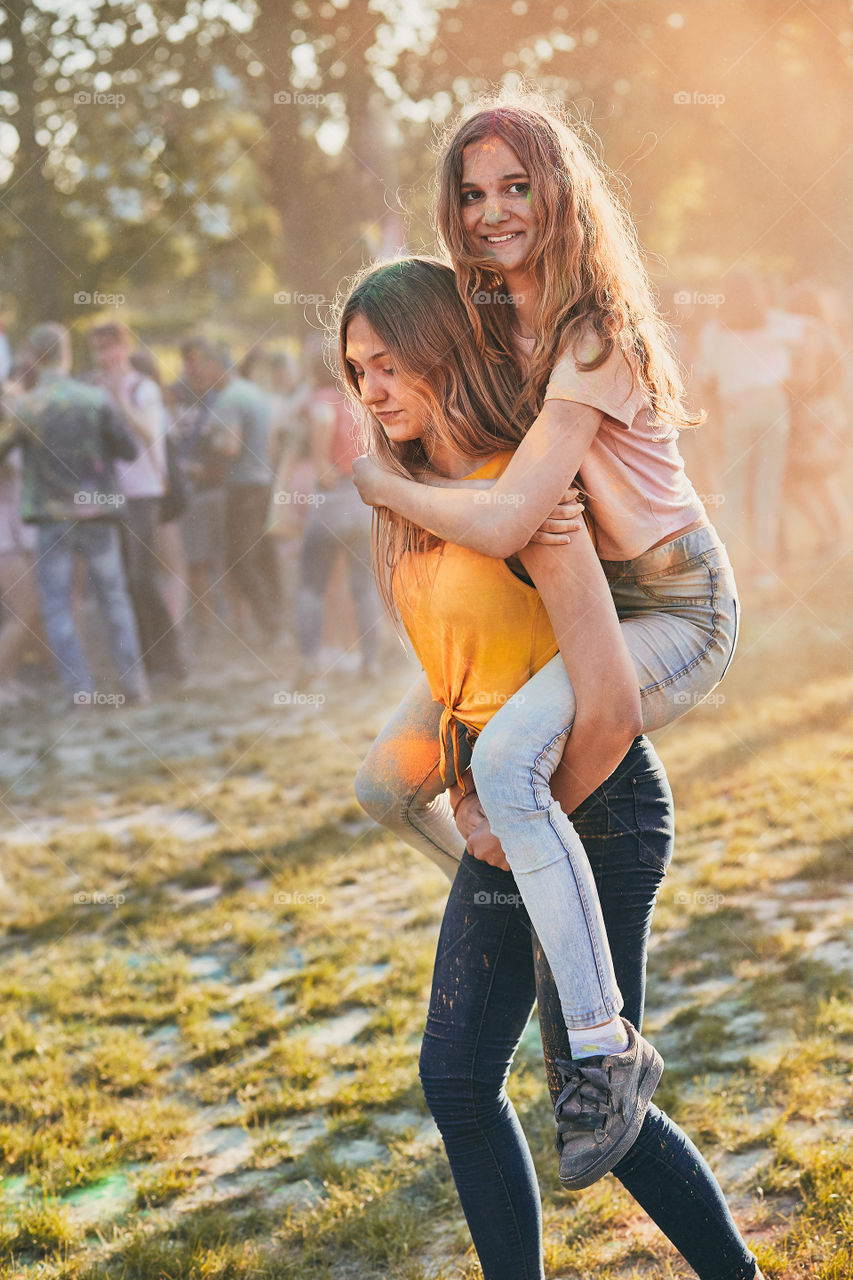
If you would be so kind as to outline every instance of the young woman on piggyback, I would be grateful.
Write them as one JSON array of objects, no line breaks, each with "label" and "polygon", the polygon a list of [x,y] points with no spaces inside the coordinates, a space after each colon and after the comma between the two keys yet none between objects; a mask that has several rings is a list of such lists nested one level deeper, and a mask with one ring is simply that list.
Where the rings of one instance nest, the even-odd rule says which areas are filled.
[{"label": "young woman on piggyback", "polygon": [[[728,557],[685,473],[676,442],[678,426],[691,424],[682,406],[682,384],[644,267],[632,222],[610,190],[599,164],[557,112],[540,104],[497,102],[451,129],[440,160],[437,222],[484,365],[515,370],[520,389],[512,412],[523,439],[489,493],[417,482],[367,457],[356,462],[355,480],[365,501],[390,510],[446,541],[500,559],[517,552],[527,543],[577,477],[583,490],[600,558],[636,672],[643,730],[661,728],[698,702],[716,686],[730,663],[737,633],[738,599]],[[567,817],[617,765],[625,742],[607,729],[607,707],[577,704],[565,663],[557,656],[493,717],[478,738],[471,765],[477,795],[463,798],[456,815],[463,827],[479,801],[506,855],[554,974],[570,1035],[576,1091],[583,1095],[584,1065],[628,1048],[586,890],[589,863]],[[368,811],[427,852],[449,817],[435,796],[441,790],[437,772],[415,776],[394,744],[422,731],[432,735],[437,713],[422,682],[397,712],[360,771],[356,790]],[[585,1142],[583,1116],[576,1133],[562,1131],[561,1177],[571,1186],[589,1156],[591,1171],[607,1171],[600,1143]]]}]

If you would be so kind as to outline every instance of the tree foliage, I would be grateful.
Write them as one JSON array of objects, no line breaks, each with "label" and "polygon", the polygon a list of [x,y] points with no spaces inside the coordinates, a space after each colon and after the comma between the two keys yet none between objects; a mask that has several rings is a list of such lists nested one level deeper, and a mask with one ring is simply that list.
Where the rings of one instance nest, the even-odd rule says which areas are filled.
[{"label": "tree foliage", "polygon": [[416,248],[430,242],[428,211],[432,135],[460,105],[507,77],[524,77],[563,100],[600,136],[604,159],[623,181],[657,274],[713,279],[744,260],[788,276],[851,277],[851,241],[846,218],[853,195],[853,145],[849,136],[853,74],[853,20],[847,0],[682,0],[611,0],[590,5],[521,0],[497,8],[480,0],[389,0],[158,0],[157,5],[126,0],[13,0],[0,6],[0,181],[3,295],[15,297],[21,320],[75,315],[75,295],[112,294],[210,314],[220,307],[268,307],[271,323],[295,324],[295,311],[275,311],[274,296],[331,298],[341,277],[401,240],[400,202],[406,206],[408,242]]}]

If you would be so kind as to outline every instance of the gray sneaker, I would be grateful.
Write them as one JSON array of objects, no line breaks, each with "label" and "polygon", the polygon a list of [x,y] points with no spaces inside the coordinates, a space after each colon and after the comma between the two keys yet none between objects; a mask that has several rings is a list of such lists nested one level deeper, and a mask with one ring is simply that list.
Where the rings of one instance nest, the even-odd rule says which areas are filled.
[{"label": "gray sneaker", "polygon": [[656,1049],[643,1038],[627,1020],[622,1019],[629,1037],[629,1046],[623,1053],[575,1060],[554,1060],[565,1083],[554,1107],[559,1131],[554,1145],[560,1155],[559,1178],[564,1187],[578,1189],[591,1185],[611,1169],[629,1150],[639,1134],[649,1103],[662,1074],[664,1063]]}]

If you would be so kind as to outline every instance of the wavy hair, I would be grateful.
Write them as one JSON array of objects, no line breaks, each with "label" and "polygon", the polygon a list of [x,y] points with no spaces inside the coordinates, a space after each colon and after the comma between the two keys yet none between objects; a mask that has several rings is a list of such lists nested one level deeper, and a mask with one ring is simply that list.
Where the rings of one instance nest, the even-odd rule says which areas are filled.
[{"label": "wavy hair", "polygon": [[600,354],[577,367],[591,372],[605,362],[617,343],[649,395],[657,420],[668,428],[664,435],[704,421],[705,414],[691,415],[684,406],[684,380],[672,348],[669,329],[659,313],[632,219],[616,192],[614,179],[561,109],[528,90],[505,91],[480,100],[473,111],[450,125],[439,145],[435,222],[440,243],[451,259],[481,355],[492,365],[517,360],[512,339],[513,304],[494,260],[475,254],[464,229],[460,195],[465,147],[497,136],[513,150],[530,179],[531,205],[540,232],[526,265],[539,289],[535,318],[536,342],[514,415],[529,424],[541,409],[547,382],[556,362],[591,325],[601,342]]},{"label": "wavy hair", "polygon": [[[365,269],[355,278],[345,299],[336,306],[338,375],[361,424],[365,450],[385,467],[410,478],[429,468],[433,442],[444,444],[471,458],[486,458],[501,450],[515,448],[525,432],[513,424],[513,406],[521,389],[515,368],[484,363],[480,355],[465,305],[459,295],[452,267],[436,259],[419,256],[398,259]],[[361,403],[355,371],[346,358],[347,330],[352,320],[360,314],[370,325],[393,360],[396,371],[423,407],[425,427],[423,436],[414,442],[390,442],[379,420]],[[380,593],[390,612],[394,613],[392,585],[395,570],[405,552],[423,552],[441,544],[440,539],[386,508],[374,509],[373,534],[374,569]]]}]

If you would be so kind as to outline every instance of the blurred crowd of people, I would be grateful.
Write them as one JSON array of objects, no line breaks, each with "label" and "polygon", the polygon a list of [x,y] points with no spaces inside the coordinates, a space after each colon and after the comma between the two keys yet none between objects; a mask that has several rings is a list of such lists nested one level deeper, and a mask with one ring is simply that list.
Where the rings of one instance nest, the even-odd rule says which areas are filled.
[{"label": "blurred crowd of people", "polygon": [[[237,366],[225,344],[192,334],[180,344],[181,373],[165,386],[150,350],[135,344],[125,326],[111,321],[89,329],[86,367],[73,370],[69,333],[59,324],[38,324],[16,349],[0,334],[0,603],[0,706],[8,708],[39,700],[82,708],[104,702],[145,703],[154,688],[179,688],[200,669],[252,653],[271,676],[288,666],[294,687],[330,672],[376,673],[387,632],[370,569],[370,517],[351,481],[352,463],[359,450],[352,417],[325,364],[320,334],[310,334],[298,359],[291,351],[255,346]],[[781,294],[749,270],[735,270],[714,295],[672,288],[663,299],[695,405],[708,409],[707,424],[680,437],[690,476],[727,543],[743,589],[778,584],[795,552],[833,562],[851,540],[846,490],[851,479],[851,315],[841,292],[806,281]],[[113,692],[97,687],[107,648],[118,684]]]},{"label": "blurred crowd of people", "polygon": [[[181,369],[177,379],[165,386],[149,349],[135,346],[123,324],[102,322],[88,331],[88,367],[74,371],[69,333],[59,324],[38,324],[18,348],[0,351],[3,388],[0,440],[0,705],[10,708],[41,696],[74,708],[147,702],[153,689],[177,690],[205,664],[253,655],[271,676],[287,666],[295,684],[334,670],[375,673],[379,660],[381,611],[370,568],[370,511],[361,504],[350,477],[358,450],[352,416],[325,365],[319,335],[311,335],[301,358],[283,350],[252,349],[238,367],[226,346],[198,334],[180,343]],[[118,684],[112,691],[99,686],[97,648],[108,649]],[[51,695],[49,673],[62,691]]]},{"label": "blurred crowd of people", "polygon": [[853,319],[843,292],[811,281],[800,281],[785,291],[743,267],[727,275],[717,295],[672,290],[668,298],[668,316],[674,324],[679,359],[690,372],[691,407],[705,407],[709,416],[703,428],[682,433],[679,443],[690,476],[726,542],[742,587],[772,588],[783,580],[793,560],[808,555],[817,565],[835,563],[851,543],[850,506],[847,497],[853,476],[853,359]]}]

